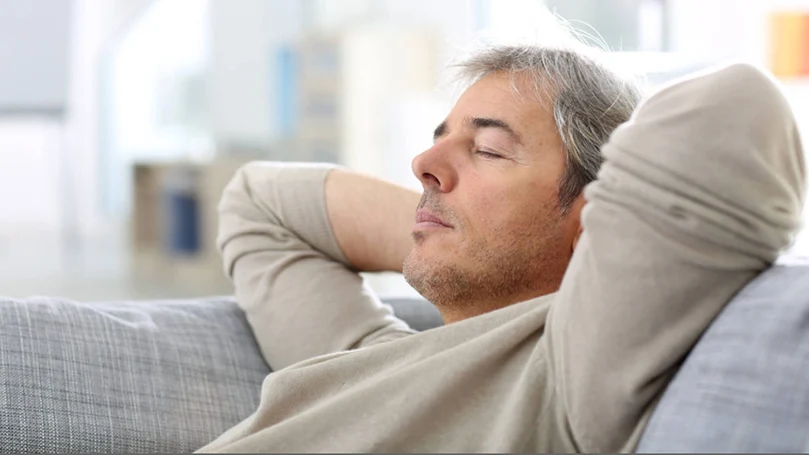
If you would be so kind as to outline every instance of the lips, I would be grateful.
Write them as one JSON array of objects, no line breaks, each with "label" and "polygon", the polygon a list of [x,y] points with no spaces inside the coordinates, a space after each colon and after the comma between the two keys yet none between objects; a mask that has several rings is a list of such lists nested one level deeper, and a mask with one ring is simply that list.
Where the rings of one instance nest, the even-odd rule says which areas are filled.
[{"label": "lips", "polygon": [[416,213],[416,227],[441,227],[452,228],[453,226],[437,216],[424,209],[419,209]]}]

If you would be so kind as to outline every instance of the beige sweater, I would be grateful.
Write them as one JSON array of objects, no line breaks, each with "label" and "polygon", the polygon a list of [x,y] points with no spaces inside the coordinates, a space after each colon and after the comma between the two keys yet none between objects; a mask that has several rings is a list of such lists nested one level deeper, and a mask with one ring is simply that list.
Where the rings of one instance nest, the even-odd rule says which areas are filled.
[{"label": "beige sweater", "polygon": [[646,101],[605,146],[606,162],[597,181],[586,189],[588,204],[583,215],[584,232],[559,292],[436,329],[417,334],[394,316],[347,266],[330,228],[324,206],[323,183],[329,167],[257,163],[241,168],[222,198],[220,243],[226,268],[268,363],[276,370],[264,382],[257,412],[203,449],[207,451],[264,452],[517,452],[632,451],[658,398],[694,342],[733,295],[776,258],[798,226],[804,194],[804,164],[794,121],[782,95],[770,79],[750,66],[736,65],[668,87]]}]

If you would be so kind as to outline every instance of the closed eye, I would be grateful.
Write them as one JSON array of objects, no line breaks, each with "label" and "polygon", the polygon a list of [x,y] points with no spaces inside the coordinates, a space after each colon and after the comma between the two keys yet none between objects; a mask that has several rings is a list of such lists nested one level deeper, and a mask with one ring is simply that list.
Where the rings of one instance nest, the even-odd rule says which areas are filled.
[{"label": "closed eye", "polygon": [[477,150],[475,153],[487,159],[500,159],[504,158],[503,156],[495,153],[483,150]]}]

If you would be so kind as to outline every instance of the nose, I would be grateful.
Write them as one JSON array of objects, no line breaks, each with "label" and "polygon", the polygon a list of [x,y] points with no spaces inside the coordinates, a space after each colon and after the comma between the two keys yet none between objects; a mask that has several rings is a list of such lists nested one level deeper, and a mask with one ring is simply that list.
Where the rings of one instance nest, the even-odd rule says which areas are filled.
[{"label": "nose", "polygon": [[442,145],[437,144],[416,156],[412,161],[412,170],[414,174],[420,181],[425,190],[431,190],[443,192],[450,192],[457,182],[457,173],[451,161],[450,151],[447,149],[446,144]]}]

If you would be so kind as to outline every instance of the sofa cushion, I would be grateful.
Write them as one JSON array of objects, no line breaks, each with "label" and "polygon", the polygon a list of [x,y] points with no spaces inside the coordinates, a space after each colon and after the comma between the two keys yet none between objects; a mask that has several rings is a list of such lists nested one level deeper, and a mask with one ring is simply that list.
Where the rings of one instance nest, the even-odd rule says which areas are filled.
[{"label": "sofa cushion", "polygon": [[269,371],[261,356],[241,311],[227,298],[201,301],[123,302],[88,304],[44,298],[21,300],[0,299],[0,453],[189,452],[201,447],[254,411],[258,403],[261,383]]},{"label": "sofa cushion", "polygon": [[692,351],[662,397],[648,425],[638,448],[638,452],[735,452],[740,453],[763,452],[809,452],[809,266],[776,266],[763,273],[746,287],[717,318]]}]

